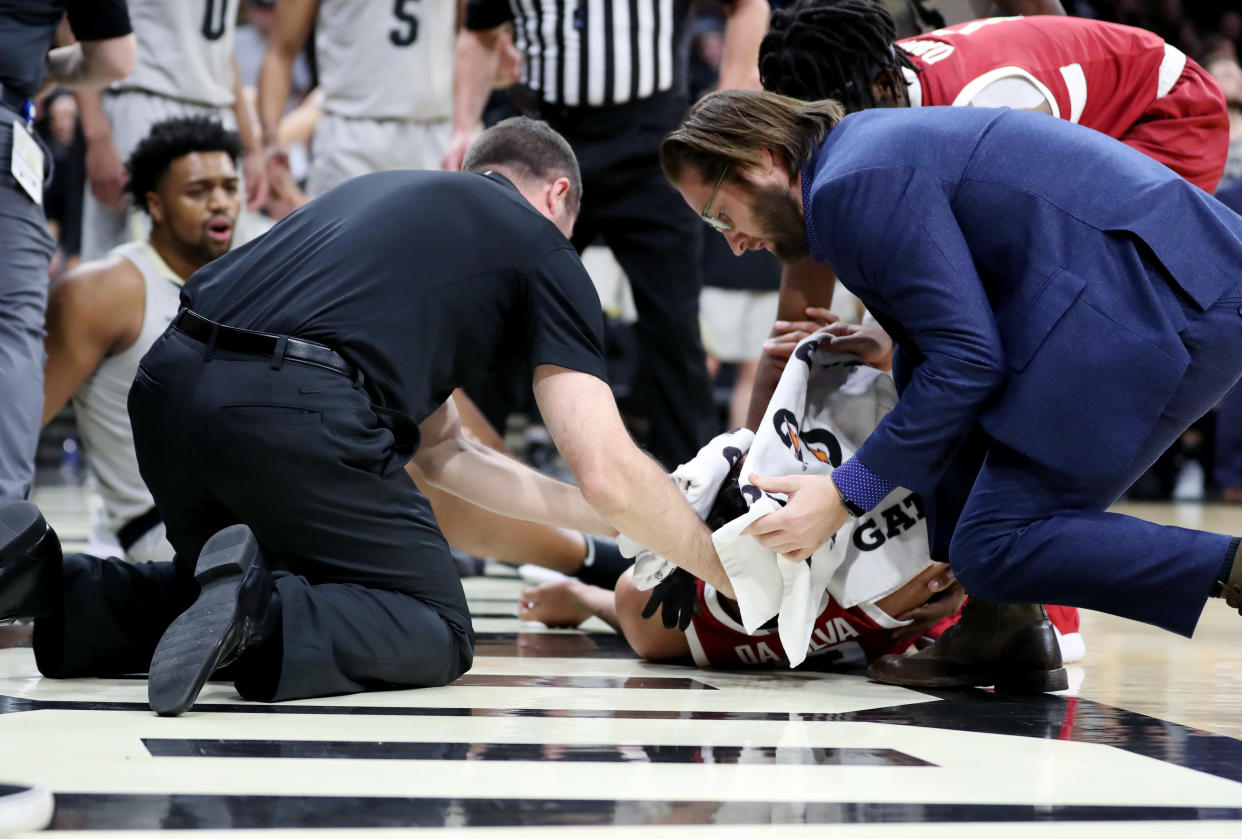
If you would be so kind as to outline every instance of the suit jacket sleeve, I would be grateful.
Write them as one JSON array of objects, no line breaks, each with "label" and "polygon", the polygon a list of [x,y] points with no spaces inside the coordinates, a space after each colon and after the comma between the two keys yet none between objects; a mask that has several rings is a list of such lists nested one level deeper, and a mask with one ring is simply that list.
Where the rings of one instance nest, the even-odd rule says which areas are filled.
[{"label": "suit jacket sleeve", "polygon": [[896,408],[883,419],[852,460],[842,465],[846,472],[870,472],[889,482],[927,494],[1003,383],[1005,375],[1004,353],[991,307],[964,237],[952,211],[945,183],[921,169],[882,167],[852,172],[833,178],[812,191],[808,215],[813,226],[812,239],[823,243],[822,251],[842,281],[864,301],[902,326],[924,360],[912,371]]}]

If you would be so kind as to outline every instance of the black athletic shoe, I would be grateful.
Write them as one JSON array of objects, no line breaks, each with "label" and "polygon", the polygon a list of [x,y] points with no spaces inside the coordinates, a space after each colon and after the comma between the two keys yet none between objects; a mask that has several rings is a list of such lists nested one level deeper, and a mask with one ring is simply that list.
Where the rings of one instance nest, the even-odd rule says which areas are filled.
[{"label": "black athletic shoe", "polygon": [[50,792],[44,789],[4,784],[0,784],[0,836],[7,836],[20,832],[41,830],[49,825],[53,812],[53,798]]},{"label": "black athletic shoe", "polygon": [[62,556],[59,540],[34,504],[27,501],[15,501],[0,509],[0,620],[41,617],[53,611],[59,596]]},{"label": "black athletic shoe", "polygon": [[248,526],[236,524],[213,535],[203,547],[195,569],[195,577],[201,588],[196,602],[171,623],[158,644],[151,662],[148,690],[150,708],[161,716],[177,716],[191,707],[213,672],[237,659],[249,646],[262,642],[271,630],[267,619],[273,588],[267,560]]}]

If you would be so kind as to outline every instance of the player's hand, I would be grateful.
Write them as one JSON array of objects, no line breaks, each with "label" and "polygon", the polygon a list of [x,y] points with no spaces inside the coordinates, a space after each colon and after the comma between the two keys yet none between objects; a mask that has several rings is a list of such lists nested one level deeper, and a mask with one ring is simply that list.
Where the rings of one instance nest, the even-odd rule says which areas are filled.
[{"label": "player's hand", "polygon": [[[936,594],[923,605],[894,616],[900,620],[911,620],[910,624],[893,631],[893,637],[895,641],[917,638],[943,619],[956,613],[962,606],[966,598],[966,593],[960,584],[954,579],[946,586],[936,589]],[[942,585],[946,575],[941,575],[928,582],[928,589],[935,585]],[[948,571],[948,577],[952,577],[952,572]]]},{"label": "player's hand", "polygon": [[755,538],[760,544],[792,561],[802,562],[831,539],[850,517],[842,503],[840,494],[830,476],[811,475],[764,477],[751,474],[748,481],[765,492],[787,494],[788,502],[782,509],[765,515],[754,521],[742,532]]},{"label": "player's hand", "polygon": [[244,154],[242,161],[243,175],[246,187],[245,209],[252,210],[259,210],[267,195],[267,184],[265,156],[262,150],[256,148]]},{"label": "player's hand", "polygon": [[859,356],[869,365],[885,371],[891,371],[893,343],[889,335],[879,325],[865,324],[832,323],[828,328],[831,338],[821,344],[820,348],[835,352],[849,353]]},{"label": "player's hand", "polygon": [[99,203],[110,210],[119,211],[126,207],[123,189],[129,179],[123,162],[111,138],[103,138],[87,144],[86,162],[86,172],[92,193]]},{"label": "player's hand", "polygon": [[805,311],[807,319],[800,321],[777,321],[774,325],[773,334],[764,343],[763,350],[767,355],[780,358],[788,358],[799,342],[828,325],[837,323],[841,320],[836,314],[826,309],[809,306]]},{"label": "player's hand", "polygon": [[441,165],[443,170],[450,171],[460,171],[466,153],[473,142],[480,132],[475,131],[467,132],[454,132],[447,151],[443,157]]},{"label": "player's hand", "polygon": [[690,624],[693,617],[700,609],[696,586],[695,577],[681,568],[677,568],[653,588],[648,601],[641,614],[643,619],[650,619],[660,608],[662,625],[667,629],[677,628],[684,632]]}]

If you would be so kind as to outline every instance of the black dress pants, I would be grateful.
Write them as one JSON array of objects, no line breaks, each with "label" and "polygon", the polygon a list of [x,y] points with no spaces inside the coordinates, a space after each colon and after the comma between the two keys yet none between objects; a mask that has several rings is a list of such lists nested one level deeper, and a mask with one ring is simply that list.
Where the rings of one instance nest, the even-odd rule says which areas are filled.
[{"label": "black dress pants", "polygon": [[670,95],[615,108],[550,109],[542,114],[567,139],[578,156],[584,183],[583,202],[572,240],[579,251],[601,236],[625,271],[631,285],[638,314],[636,329],[640,352],[638,380],[634,388],[640,405],[646,408],[651,426],[648,445],[652,455],[670,470],[694,457],[702,444],[716,432],[713,403],[698,319],[701,279],[697,248],[703,225],[664,178],[658,163],[658,148],[663,136],[677,126],[687,107],[682,98]]},{"label": "black dress pants", "polygon": [[341,373],[287,359],[208,351],[204,345],[170,328],[143,358],[128,401],[140,467],[176,551],[175,562],[132,567],[118,561],[76,557],[66,559],[64,617],[36,623],[36,655],[57,676],[105,675],[145,669],[162,631],[196,596],[193,567],[205,541],[218,530],[236,523],[248,524],[271,560],[282,609],[282,636],[277,650],[258,648],[238,661],[235,674],[238,691],[247,699],[280,700],[395,687],[439,686],[454,680],[471,666],[474,638],[464,594],[454,564],[427,501],[402,468],[417,443],[417,427],[381,419],[360,383]]}]

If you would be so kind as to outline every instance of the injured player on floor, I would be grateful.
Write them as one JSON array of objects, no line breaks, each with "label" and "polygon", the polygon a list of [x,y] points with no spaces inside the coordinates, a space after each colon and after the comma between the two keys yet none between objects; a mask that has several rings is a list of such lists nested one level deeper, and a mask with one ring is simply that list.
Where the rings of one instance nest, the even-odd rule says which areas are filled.
[{"label": "injured player on floor", "polygon": [[[672,475],[685,497],[708,525],[737,599],[728,598],[707,584],[638,547],[636,566],[621,578],[614,593],[573,580],[556,581],[522,591],[518,617],[555,626],[576,626],[595,615],[619,630],[638,654],[653,662],[690,658],[700,666],[729,667],[772,664],[818,668],[866,664],[884,655],[903,652],[921,636],[937,632],[955,616],[965,596],[946,564],[931,561],[919,497],[900,487],[870,513],[855,520],[805,562],[789,562],[761,545],[745,531],[751,522],[780,507],[781,492],[759,490],[751,476],[828,474],[855,450],[897,399],[891,378],[852,356],[819,350],[819,334],[801,342],[782,378],[756,436],[743,429],[718,436]],[[772,481],[759,481],[772,490]]]}]

